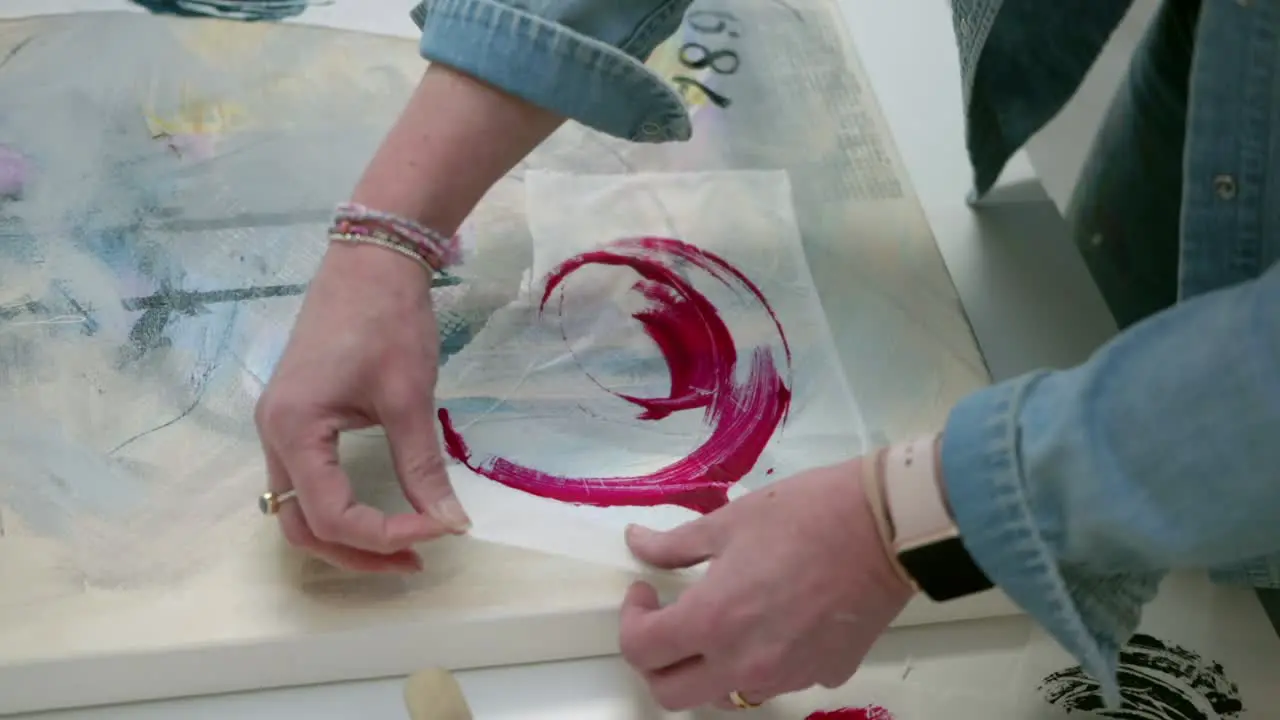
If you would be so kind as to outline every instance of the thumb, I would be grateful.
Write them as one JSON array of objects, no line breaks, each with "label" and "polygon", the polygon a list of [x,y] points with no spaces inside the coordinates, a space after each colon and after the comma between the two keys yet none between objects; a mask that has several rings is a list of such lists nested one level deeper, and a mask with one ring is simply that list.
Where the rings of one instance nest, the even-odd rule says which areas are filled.
[{"label": "thumb", "polygon": [[642,562],[660,569],[674,569],[691,567],[711,559],[716,551],[711,525],[707,518],[700,518],[665,532],[656,531],[637,525],[629,525],[626,530],[626,542],[633,555]]},{"label": "thumb", "polygon": [[462,534],[468,531],[472,522],[455,495],[447,471],[445,461],[435,430],[433,402],[429,399],[425,402],[413,394],[406,394],[406,398],[397,398],[392,405],[379,414],[390,445],[395,468],[406,497],[415,510],[435,520],[449,533]]}]

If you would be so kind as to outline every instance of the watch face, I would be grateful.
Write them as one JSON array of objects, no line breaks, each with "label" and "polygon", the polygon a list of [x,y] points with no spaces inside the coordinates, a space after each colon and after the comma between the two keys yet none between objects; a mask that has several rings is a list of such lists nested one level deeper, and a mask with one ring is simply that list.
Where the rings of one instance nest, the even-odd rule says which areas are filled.
[{"label": "watch face", "polygon": [[959,537],[955,537],[898,552],[899,562],[924,593],[934,602],[943,602],[982,592],[993,587],[993,583],[976,564]]}]

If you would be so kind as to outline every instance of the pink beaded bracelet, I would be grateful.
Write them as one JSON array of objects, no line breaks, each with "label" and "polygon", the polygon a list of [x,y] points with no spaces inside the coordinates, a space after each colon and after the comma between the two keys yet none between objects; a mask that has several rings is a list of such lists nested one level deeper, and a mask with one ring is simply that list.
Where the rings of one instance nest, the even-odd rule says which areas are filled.
[{"label": "pink beaded bracelet", "polygon": [[346,203],[338,207],[330,234],[330,240],[350,242],[366,242],[416,256],[425,265],[436,271],[458,264],[461,258],[459,237],[455,236],[450,237],[410,220],[352,203]]}]

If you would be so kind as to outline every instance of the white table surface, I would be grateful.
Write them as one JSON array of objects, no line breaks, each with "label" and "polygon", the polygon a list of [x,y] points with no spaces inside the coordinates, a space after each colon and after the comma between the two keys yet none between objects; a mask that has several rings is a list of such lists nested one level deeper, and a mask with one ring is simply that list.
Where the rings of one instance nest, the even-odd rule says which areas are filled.
[{"label": "white table surface", "polygon": [[[1063,222],[1039,184],[1025,154],[1015,157],[1001,182],[1009,199],[976,212],[964,201],[970,186],[970,172],[964,148],[959,70],[946,0],[875,2],[844,0],[844,12],[855,44],[894,133],[897,144],[993,375],[998,379],[1040,366],[1065,366],[1078,362],[1115,331],[1112,322],[1069,241]],[[615,657],[470,671],[458,675],[478,719],[554,718],[558,720],[655,717],[638,699],[629,675]],[[40,718],[94,720],[179,718],[309,718],[403,718],[399,679],[331,685],[47,714]],[[342,1],[307,12],[307,23],[409,36],[414,29],[407,19],[408,0]],[[0,17],[86,10],[137,9],[125,0],[4,0]],[[948,626],[907,630],[915,636],[925,633],[945,646],[960,629]],[[998,630],[1024,619],[985,621]]]}]

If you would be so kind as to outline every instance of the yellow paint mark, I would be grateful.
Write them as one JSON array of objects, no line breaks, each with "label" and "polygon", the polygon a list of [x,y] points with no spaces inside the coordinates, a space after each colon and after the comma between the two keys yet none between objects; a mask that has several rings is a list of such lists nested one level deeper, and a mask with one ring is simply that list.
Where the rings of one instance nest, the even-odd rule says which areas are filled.
[{"label": "yellow paint mark", "polygon": [[192,92],[188,84],[184,83],[179,90],[179,97],[176,110],[166,113],[157,111],[154,97],[149,97],[144,104],[144,117],[152,137],[188,135],[218,135],[241,129],[248,125],[249,114],[245,108],[237,103],[207,99]]},{"label": "yellow paint mark", "polygon": [[[142,101],[144,117],[152,137],[200,134],[224,134],[249,128],[284,129],[308,119],[308,114],[316,113],[315,98],[345,94],[360,95],[385,92],[411,86],[422,66],[415,53],[407,53],[405,60],[386,65],[371,66],[360,50],[366,44],[335,41],[322,43],[311,49],[300,49],[289,68],[273,71],[266,68],[280,64],[262,59],[270,51],[271,33],[282,31],[270,23],[204,22],[178,24],[172,32],[190,54],[221,74],[242,77],[233,94],[222,86],[202,91],[198,79],[182,85],[176,103],[171,98],[172,86],[162,80],[165,71],[158,71]],[[381,122],[379,115],[370,113],[369,122]]]},{"label": "yellow paint mark", "polygon": [[[143,103],[143,114],[152,137],[191,135],[220,135],[244,128],[249,123],[250,113],[241,103],[211,98],[184,82],[179,88],[176,106],[167,100],[161,104],[157,97],[157,90],[154,81]],[[176,25],[173,31],[175,37],[193,56],[216,69],[256,62],[266,46],[270,29],[267,25],[208,20]]]},{"label": "yellow paint mark", "polygon": [[705,82],[706,72],[697,72],[685,67],[679,60],[678,48],[679,38],[674,36],[657,47],[646,61],[646,65],[657,74],[668,81],[676,90],[690,110],[710,104],[710,98],[699,88],[691,84],[675,83],[672,78],[679,76],[689,77],[700,82]]}]

